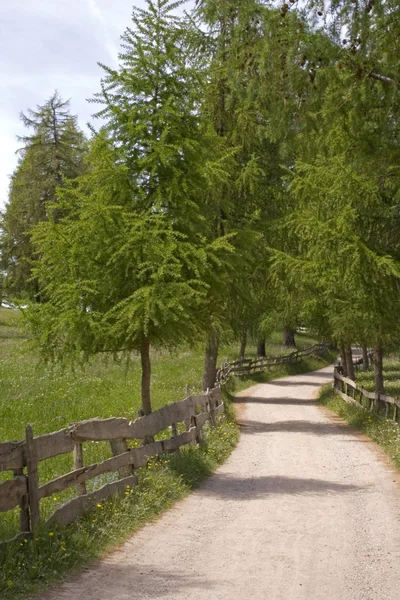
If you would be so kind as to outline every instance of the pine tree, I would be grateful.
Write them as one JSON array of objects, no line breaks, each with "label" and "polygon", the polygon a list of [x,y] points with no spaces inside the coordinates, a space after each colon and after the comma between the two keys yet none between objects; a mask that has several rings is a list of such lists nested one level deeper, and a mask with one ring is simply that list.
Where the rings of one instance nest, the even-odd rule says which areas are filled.
[{"label": "pine tree", "polygon": [[37,107],[37,111],[29,110],[27,115],[21,112],[21,119],[25,126],[32,130],[32,134],[18,137],[24,145],[19,152],[20,156],[19,163],[11,179],[9,197],[1,222],[2,233],[1,240],[1,264],[6,273],[4,285],[6,294],[41,299],[37,281],[31,278],[31,266],[34,255],[30,237],[32,226],[48,218],[49,208],[57,200],[57,188],[64,185],[66,180],[75,178],[85,170],[84,158],[86,151],[85,139],[77,124],[77,117],[70,114],[69,103],[62,100],[56,92],[45,105]]}]

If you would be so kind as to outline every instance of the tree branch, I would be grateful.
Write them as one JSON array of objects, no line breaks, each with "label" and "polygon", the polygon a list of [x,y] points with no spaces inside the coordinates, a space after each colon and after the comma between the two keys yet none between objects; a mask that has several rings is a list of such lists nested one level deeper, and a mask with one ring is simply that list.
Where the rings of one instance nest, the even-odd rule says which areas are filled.
[{"label": "tree branch", "polygon": [[370,71],[368,74],[369,77],[376,80],[389,84],[394,84],[400,87],[400,82],[396,82],[393,78],[374,72]]}]

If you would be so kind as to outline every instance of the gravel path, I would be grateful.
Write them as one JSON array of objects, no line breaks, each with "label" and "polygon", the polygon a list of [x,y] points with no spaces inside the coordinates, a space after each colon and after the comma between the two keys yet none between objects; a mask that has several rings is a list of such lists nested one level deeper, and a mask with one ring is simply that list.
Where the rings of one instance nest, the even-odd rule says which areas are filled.
[{"label": "gravel path", "polygon": [[269,384],[257,385],[241,393],[238,401],[242,433],[240,443],[229,459],[203,487],[179,503],[156,522],[145,527],[120,549],[84,573],[44,597],[48,600],[126,600],[130,599],[203,600],[400,600],[400,512],[399,477],[374,445],[363,436],[353,432],[340,420],[315,404],[314,400],[319,386],[331,380],[332,368],[326,368],[317,372],[284,378]]}]

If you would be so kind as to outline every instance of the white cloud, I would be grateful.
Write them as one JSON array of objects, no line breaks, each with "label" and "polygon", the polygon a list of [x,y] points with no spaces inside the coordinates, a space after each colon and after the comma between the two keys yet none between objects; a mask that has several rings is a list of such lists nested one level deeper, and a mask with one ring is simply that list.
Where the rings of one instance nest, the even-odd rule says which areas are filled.
[{"label": "white cloud", "polygon": [[[1,7],[0,32],[0,93],[2,100],[0,106],[0,210],[4,205],[8,195],[9,177],[18,163],[14,152],[20,147],[15,137],[24,133],[19,117],[21,111],[44,104],[56,88],[64,99],[71,99],[71,112],[78,115],[80,126],[84,129],[96,107],[86,102],[100,87],[100,79],[103,74],[96,61],[115,66],[118,57],[120,36],[131,22],[132,5],[144,7],[144,0],[23,0],[0,0]],[[185,7],[189,7],[194,3],[189,1]]]},{"label": "white cloud", "polygon": [[90,11],[93,16],[100,24],[103,30],[105,39],[105,44],[109,54],[112,59],[116,64],[118,61],[118,57],[119,51],[111,36],[106,20],[99,6],[96,2],[96,0],[87,0]]}]

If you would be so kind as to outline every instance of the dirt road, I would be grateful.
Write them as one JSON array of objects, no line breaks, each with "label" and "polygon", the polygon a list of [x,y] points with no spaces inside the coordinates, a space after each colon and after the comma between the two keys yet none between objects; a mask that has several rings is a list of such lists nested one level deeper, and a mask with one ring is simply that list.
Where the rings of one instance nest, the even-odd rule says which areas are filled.
[{"label": "dirt road", "polygon": [[375,446],[365,438],[352,432],[338,419],[316,405],[314,400],[319,386],[331,380],[331,367],[310,374],[288,377],[269,384],[257,385],[240,394],[242,436],[239,445],[230,458],[204,486],[176,506],[155,523],[145,527],[119,550],[76,579],[66,583],[45,599],[126,600],[130,599],[203,600],[400,600],[400,521],[399,478]]}]

